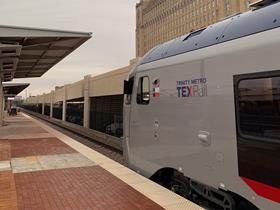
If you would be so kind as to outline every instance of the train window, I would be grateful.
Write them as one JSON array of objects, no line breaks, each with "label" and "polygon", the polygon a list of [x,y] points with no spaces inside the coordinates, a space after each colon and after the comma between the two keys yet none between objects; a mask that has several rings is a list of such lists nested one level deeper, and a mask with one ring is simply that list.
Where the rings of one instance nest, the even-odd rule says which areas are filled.
[{"label": "train window", "polygon": [[237,85],[237,115],[239,131],[240,134],[249,137],[259,140],[277,142],[279,142],[280,132],[280,77],[268,77],[264,78],[260,78],[244,79],[239,81]]},{"label": "train window", "polygon": [[146,105],[149,104],[150,98],[150,89],[149,78],[146,76],[139,78],[138,88],[137,93],[137,102],[138,104],[142,104]]}]

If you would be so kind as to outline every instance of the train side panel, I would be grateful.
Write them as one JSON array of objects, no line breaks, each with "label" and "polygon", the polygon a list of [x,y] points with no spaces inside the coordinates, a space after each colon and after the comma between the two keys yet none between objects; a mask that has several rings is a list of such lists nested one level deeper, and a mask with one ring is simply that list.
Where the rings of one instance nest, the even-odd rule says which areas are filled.
[{"label": "train side panel", "polygon": [[[279,203],[270,200],[259,195],[242,180],[239,175],[237,145],[236,122],[236,113],[234,89],[234,76],[252,73],[257,73],[280,70],[279,56],[280,52],[280,29],[272,30],[189,53],[172,57],[137,67],[134,81],[134,91],[132,96],[129,131],[129,158],[131,167],[145,175],[150,176],[161,168],[170,167],[182,171],[184,175],[207,185],[237,193],[262,209],[280,209]],[[149,103],[141,104],[137,103],[137,90],[139,86],[139,78],[148,77],[150,94]]]}]

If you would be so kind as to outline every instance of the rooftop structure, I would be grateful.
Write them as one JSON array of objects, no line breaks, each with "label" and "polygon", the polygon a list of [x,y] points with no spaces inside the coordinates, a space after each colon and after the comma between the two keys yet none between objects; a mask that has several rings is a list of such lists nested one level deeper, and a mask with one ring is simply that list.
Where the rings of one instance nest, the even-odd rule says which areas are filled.
[{"label": "rooftop structure", "polygon": [[265,6],[270,5],[279,1],[280,0],[259,0],[254,2],[249,5],[251,7],[249,8],[257,9]]}]

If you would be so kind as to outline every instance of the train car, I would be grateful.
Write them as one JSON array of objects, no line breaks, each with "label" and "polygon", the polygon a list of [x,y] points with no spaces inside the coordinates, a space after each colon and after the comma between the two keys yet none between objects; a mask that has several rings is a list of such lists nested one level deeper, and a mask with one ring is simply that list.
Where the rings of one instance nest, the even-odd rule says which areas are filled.
[{"label": "train car", "polygon": [[130,73],[128,80],[124,84],[124,154],[131,168],[183,196],[209,209],[280,209],[280,2],[269,6],[234,16],[202,29],[157,46],[147,53]]}]

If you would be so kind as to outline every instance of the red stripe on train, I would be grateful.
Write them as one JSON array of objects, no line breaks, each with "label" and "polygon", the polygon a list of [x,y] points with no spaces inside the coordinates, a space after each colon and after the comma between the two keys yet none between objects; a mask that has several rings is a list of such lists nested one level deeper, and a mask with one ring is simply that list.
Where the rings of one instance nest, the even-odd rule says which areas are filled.
[{"label": "red stripe on train", "polygon": [[279,203],[280,203],[280,189],[275,187],[258,182],[244,177],[241,177],[244,182],[255,192],[259,195],[263,197]]}]

